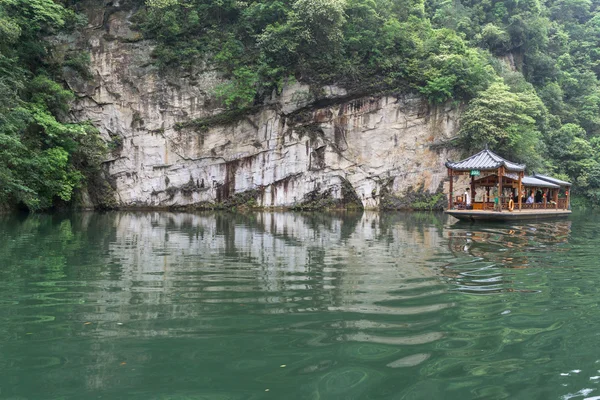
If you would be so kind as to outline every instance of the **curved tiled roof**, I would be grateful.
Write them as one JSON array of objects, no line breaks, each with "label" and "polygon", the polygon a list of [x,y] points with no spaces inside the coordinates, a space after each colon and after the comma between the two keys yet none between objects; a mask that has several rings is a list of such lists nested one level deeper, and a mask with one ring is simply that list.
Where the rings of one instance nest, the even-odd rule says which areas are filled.
[{"label": "curved tiled roof", "polygon": [[569,182],[568,182],[555,178],[544,175],[534,173],[533,176],[538,179],[552,183],[559,186],[570,186],[573,185]]},{"label": "curved tiled roof", "polygon": [[555,188],[559,188],[560,186],[556,184],[540,179],[537,178],[533,176],[527,176],[523,177],[522,182],[523,186],[530,187],[534,187]]},{"label": "curved tiled roof", "polygon": [[486,149],[466,159],[456,162],[447,161],[445,165],[449,168],[460,171],[478,170],[487,171],[496,170],[503,165],[507,171],[517,172],[524,171],[526,166],[523,164],[514,163],[501,157],[489,150]]},{"label": "curved tiled roof", "polygon": [[[524,176],[521,181],[524,187],[533,187],[554,188],[559,188],[559,185],[546,181],[537,178],[533,176]],[[518,174],[512,173],[505,173],[504,177],[514,181],[518,181]],[[494,175],[489,175],[475,180],[475,182],[481,181],[487,178],[492,177],[497,180],[497,175],[493,174]]]}]

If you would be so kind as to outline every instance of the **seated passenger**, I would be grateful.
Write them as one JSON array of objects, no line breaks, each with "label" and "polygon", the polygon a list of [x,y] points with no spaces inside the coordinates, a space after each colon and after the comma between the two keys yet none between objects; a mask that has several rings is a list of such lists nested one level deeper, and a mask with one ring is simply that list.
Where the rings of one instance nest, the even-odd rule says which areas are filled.
[{"label": "seated passenger", "polygon": [[529,197],[527,199],[526,204],[533,204],[535,200],[533,193],[531,193]]}]

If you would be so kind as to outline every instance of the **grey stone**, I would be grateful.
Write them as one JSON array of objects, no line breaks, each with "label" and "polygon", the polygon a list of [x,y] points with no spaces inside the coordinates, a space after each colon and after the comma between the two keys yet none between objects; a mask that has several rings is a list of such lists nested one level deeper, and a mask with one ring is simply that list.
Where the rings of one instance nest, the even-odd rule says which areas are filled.
[{"label": "grey stone", "polygon": [[315,107],[316,98],[307,85],[296,83],[285,86],[280,94],[274,94],[263,107],[244,117],[203,129],[191,126],[178,129],[178,125],[213,116],[224,111],[214,97],[215,88],[225,80],[217,72],[204,65],[183,76],[175,72],[161,75],[151,61],[152,43],[144,40],[130,28],[131,11],[117,11],[103,19],[95,18],[77,40],[79,47],[90,50],[94,80],[86,83],[73,73],[66,74],[65,79],[78,96],[73,108],[73,121],[92,121],[108,142],[118,138],[121,143],[118,154],[112,153],[105,165],[116,190],[118,205],[124,207],[157,207],[190,206],[221,201],[238,193],[256,190],[258,206],[267,207],[288,207],[296,205],[311,193],[328,191],[335,200],[342,197],[342,184],[350,184],[365,208],[378,208],[382,185],[399,194],[411,187],[422,187],[433,193],[446,177],[445,160],[454,156],[436,144],[454,137],[458,127],[459,109],[447,106],[432,107],[419,95],[365,97],[349,100],[345,89],[334,86],[324,87],[321,94],[332,106]]}]

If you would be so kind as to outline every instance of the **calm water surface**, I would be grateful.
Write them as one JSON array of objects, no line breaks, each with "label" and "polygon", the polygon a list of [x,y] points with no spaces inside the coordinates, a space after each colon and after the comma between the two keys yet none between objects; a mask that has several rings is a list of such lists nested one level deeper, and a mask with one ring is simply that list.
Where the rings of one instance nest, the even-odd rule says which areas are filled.
[{"label": "calm water surface", "polygon": [[535,223],[463,225],[436,214],[300,214],[286,213],[226,214],[153,213],[91,213],[56,216],[2,217],[0,221],[0,398],[5,399],[534,399],[600,399],[600,336],[600,215],[579,213],[568,220]]}]

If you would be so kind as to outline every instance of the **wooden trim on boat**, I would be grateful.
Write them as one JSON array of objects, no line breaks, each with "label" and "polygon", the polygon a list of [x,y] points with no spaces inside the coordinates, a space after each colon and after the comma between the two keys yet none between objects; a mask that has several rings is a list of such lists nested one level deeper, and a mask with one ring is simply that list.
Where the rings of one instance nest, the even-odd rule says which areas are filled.
[{"label": "wooden trim on boat", "polygon": [[527,220],[568,217],[572,212],[569,210],[545,209],[524,209],[520,211],[506,212],[479,210],[446,210],[445,213],[454,217],[460,220],[471,221],[504,221]]}]

